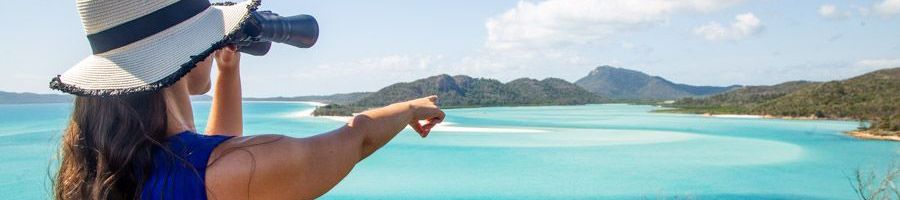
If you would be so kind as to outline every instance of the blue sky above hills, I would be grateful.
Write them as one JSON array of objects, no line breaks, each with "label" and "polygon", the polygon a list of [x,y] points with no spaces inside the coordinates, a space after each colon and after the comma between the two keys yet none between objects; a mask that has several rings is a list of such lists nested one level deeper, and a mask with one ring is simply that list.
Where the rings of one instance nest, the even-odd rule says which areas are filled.
[{"label": "blue sky above hills", "polygon": [[[616,0],[478,1],[472,0],[450,1],[264,1],[262,8],[286,15],[304,13],[316,15],[321,27],[320,41],[313,49],[299,49],[277,44],[266,57],[243,56],[245,96],[287,96],[376,90],[392,83],[411,80],[442,73],[494,78],[505,81],[521,77],[539,78],[556,77],[574,81],[600,65],[613,65],[642,71],[678,82],[698,85],[773,84],[791,80],[830,80],[847,78],[880,68],[900,66],[900,0],[841,1],[713,0]],[[5,40],[0,49],[4,61],[0,65],[0,91],[51,93],[46,85],[50,79],[89,54],[90,50],[72,2],[36,3],[32,1],[6,1],[0,18],[8,28],[0,33]]]}]

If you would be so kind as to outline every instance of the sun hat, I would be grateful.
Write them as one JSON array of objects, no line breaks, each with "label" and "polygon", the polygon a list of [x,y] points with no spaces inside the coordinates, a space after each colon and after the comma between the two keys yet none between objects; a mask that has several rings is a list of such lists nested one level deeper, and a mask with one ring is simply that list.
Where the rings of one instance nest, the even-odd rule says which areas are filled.
[{"label": "sun hat", "polygon": [[51,80],[49,88],[80,96],[115,96],[136,94],[155,91],[173,84],[216,50],[225,46],[227,41],[231,39],[260,4],[260,0],[251,0],[238,3],[229,2],[213,4],[205,0],[76,0],[76,6],[93,53],[60,75]]}]

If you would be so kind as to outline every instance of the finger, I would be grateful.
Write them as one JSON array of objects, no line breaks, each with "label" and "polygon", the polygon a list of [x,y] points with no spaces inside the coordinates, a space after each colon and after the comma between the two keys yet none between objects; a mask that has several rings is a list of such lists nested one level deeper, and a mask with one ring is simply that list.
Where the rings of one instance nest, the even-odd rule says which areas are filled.
[{"label": "finger", "polygon": [[426,133],[426,136],[439,122],[439,120],[430,120],[429,122],[424,125],[423,124],[423,129]]},{"label": "finger", "polygon": [[441,121],[445,118],[445,114],[442,110],[438,109],[433,109],[432,113],[428,113],[430,114],[428,115],[430,119],[436,119]]},{"label": "finger", "polygon": [[425,137],[426,134],[422,128],[422,125],[417,121],[419,120],[411,120],[409,124],[420,136]]},{"label": "finger", "polygon": [[433,120],[435,124],[439,124],[443,122],[444,118],[432,118],[435,120]]},{"label": "finger", "polygon": [[426,120],[426,124],[424,125],[423,126],[423,130],[429,130],[435,126],[439,123],[440,123],[440,120],[438,119],[428,119],[430,120]]},{"label": "finger", "polygon": [[423,130],[428,131],[429,131],[437,124],[433,123],[429,123],[424,125],[423,126]]},{"label": "finger", "polygon": [[233,45],[228,45],[217,51],[217,56],[216,54],[217,61],[220,61],[220,64],[225,63],[232,63],[236,61],[239,58],[240,54],[237,50],[237,46]]},{"label": "finger", "polygon": [[417,132],[421,132],[422,125],[416,120],[413,120],[409,122],[409,125]]},{"label": "finger", "polygon": [[437,101],[437,97],[436,95],[432,95],[425,98],[427,99],[431,102],[435,102]]},{"label": "finger", "polygon": [[443,121],[443,117],[435,117],[433,118],[425,119],[426,123],[422,128],[424,131],[426,136],[430,133],[431,129]]},{"label": "finger", "polygon": [[429,125],[427,124],[422,127],[422,133],[420,133],[420,136],[424,138],[428,136],[431,130],[431,128],[435,125]]}]

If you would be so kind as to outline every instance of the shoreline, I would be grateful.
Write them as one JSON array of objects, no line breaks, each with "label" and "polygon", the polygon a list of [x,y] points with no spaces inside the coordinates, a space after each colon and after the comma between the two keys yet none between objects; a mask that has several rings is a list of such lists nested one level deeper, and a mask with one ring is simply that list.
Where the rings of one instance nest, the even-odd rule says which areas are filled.
[{"label": "shoreline", "polygon": [[847,121],[855,121],[855,119],[845,118],[826,118],[828,117],[821,118],[813,116],[802,117],[800,116],[788,116],[766,115],[740,114],[718,114],[704,113],[702,114],[698,114],[706,117],[727,118],[736,118],[759,119],[773,119],[796,120],[824,120]]},{"label": "shoreline", "polygon": [[805,116],[792,116],[770,115],[747,114],[725,113],[698,112],[683,111],[678,108],[666,107],[661,107],[664,109],[658,109],[650,111],[651,112],[659,113],[682,114],[693,115],[697,115],[705,117],[724,118],[733,118],[756,119],[772,119],[795,120],[822,120],[845,121],[858,121],[857,119],[849,118],[833,118],[827,117]]},{"label": "shoreline", "polygon": [[[678,107],[673,109],[667,109],[668,110],[676,110],[676,112],[666,112],[669,113],[674,113],[698,115],[705,117],[722,118],[752,119],[770,119],[793,120],[808,120],[813,121],[822,120],[845,121],[858,121],[857,119],[847,118],[821,118],[814,116],[801,117],[787,116],[765,115],[739,114],[713,114],[708,112],[704,113],[677,112]],[[862,140],[868,140],[889,141],[900,142],[900,132],[897,132],[860,130],[851,130],[842,132],[847,136]],[[670,107],[663,107],[666,108],[672,108]]]},{"label": "shoreline", "polygon": [[[773,116],[771,115],[747,115],[725,114],[715,114],[705,113],[701,115],[708,117],[723,118],[731,118],[754,119],[772,119],[795,120],[830,120],[849,121],[853,121],[853,119],[839,118],[828,118],[806,117]],[[854,130],[842,132],[846,135],[857,139],[866,140],[889,141],[900,142],[900,133],[893,133],[885,131]]]},{"label": "shoreline", "polygon": [[872,140],[891,141],[900,142],[900,134],[894,133],[896,134],[892,135],[879,134],[884,132],[880,131],[865,131],[855,130],[853,131],[848,131],[844,133],[847,135],[858,139],[867,140]]}]

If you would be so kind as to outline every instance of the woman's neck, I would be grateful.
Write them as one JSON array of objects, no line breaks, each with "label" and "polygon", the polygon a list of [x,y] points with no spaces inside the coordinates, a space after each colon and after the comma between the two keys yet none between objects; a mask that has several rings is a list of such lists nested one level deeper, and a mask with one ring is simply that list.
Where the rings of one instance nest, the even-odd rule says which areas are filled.
[{"label": "woman's neck", "polygon": [[165,99],[166,99],[167,117],[167,124],[168,124],[166,136],[172,136],[185,131],[191,131],[196,132],[196,128],[194,123],[192,107],[189,92],[184,81],[179,81],[171,86],[164,89]]}]

